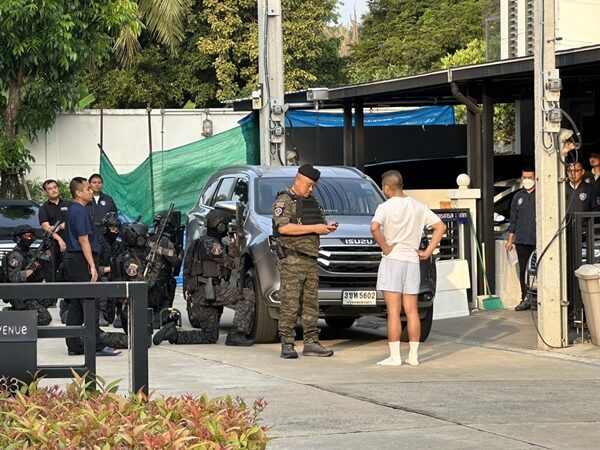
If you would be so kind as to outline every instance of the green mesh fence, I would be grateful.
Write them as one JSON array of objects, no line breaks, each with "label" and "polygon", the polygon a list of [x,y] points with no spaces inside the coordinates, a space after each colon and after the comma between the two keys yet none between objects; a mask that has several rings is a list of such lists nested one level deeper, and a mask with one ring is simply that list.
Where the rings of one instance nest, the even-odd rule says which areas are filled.
[{"label": "green mesh fence", "polygon": [[167,209],[172,201],[175,205],[175,210],[181,211],[183,222],[185,213],[193,207],[209,177],[218,169],[235,164],[258,164],[260,156],[258,133],[258,123],[254,115],[241,120],[238,127],[203,140],[165,151],[155,152],[131,172],[124,174],[118,173],[106,154],[102,153],[100,160],[100,173],[104,180],[103,191],[113,197],[118,209],[132,218],[140,216],[143,223],[150,224],[155,213]]}]

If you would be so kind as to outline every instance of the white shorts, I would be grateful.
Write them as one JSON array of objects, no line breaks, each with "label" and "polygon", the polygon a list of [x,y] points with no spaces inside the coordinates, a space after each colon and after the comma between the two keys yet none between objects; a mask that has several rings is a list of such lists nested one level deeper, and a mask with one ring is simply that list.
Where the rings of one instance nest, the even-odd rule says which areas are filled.
[{"label": "white shorts", "polygon": [[386,258],[382,258],[378,271],[377,288],[378,291],[386,291],[397,292],[405,294],[414,295],[419,293],[420,285],[420,264],[417,262],[410,262]]}]

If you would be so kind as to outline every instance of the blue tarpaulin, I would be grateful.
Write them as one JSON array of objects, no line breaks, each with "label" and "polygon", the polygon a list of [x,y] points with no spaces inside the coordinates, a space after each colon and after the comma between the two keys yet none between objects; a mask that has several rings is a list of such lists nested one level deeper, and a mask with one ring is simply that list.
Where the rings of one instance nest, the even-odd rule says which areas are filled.
[{"label": "blue tarpaulin", "polygon": [[[410,125],[414,126],[431,125],[455,125],[454,110],[452,106],[430,106],[395,112],[385,113],[366,113],[364,116],[364,123],[365,127],[383,126],[405,126]],[[286,126],[299,128],[310,127],[343,127],[343,114],[317,111],[309,111],[291,110],[286,113]],[[353,125],[356,123],[353,115]]]}]

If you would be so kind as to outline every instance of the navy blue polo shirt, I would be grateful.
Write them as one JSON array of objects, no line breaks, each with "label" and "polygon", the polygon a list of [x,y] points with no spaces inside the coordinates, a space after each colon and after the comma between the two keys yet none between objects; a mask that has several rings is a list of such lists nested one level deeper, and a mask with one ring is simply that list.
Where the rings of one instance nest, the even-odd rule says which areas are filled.
[{"label": "navy blue polo shirt", "polygon": [[95,227],[93,221],[85,207],[74,201],[69,208],[67,214],[66,228],[67,234],[67,238],[66,242],[67,246],[67,251],[74,252],[82,252],[82,249],[78,239],[79,237],[87,235],[93,252],[97,253],[99,250],[99,245]]},{"label": "navy blue polo shirt", "polygon": [[510,224],[508,229],[509,233],[514,233],[514,243],[519,244],[536,245],[536,217],[535,190],[530,193],[524,189],[520,189],[514,196],[511,203]]}]

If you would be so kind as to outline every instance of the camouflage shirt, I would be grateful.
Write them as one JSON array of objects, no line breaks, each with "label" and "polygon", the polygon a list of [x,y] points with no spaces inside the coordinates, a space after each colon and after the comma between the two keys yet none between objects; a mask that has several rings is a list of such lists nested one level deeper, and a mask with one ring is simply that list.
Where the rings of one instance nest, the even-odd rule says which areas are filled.
[{"label": "camouflage shirt", "polygon": [[[292,217],[296,217],[296,206],[297,202],[294,195],[288,187],[287,189],[278,196],[275,201],[272,208],[273,223],[274,227],[279,228],[292,222]],[[319,246],[319,235],[315,233],[297,236],[280,236],[279,239],[281,246],[298,252],[312,256],[318,256]],[[321,212],[322,217],[325,217],[322,207],[316,202]],[[295,223],[301,224],[298,218]]]}]

